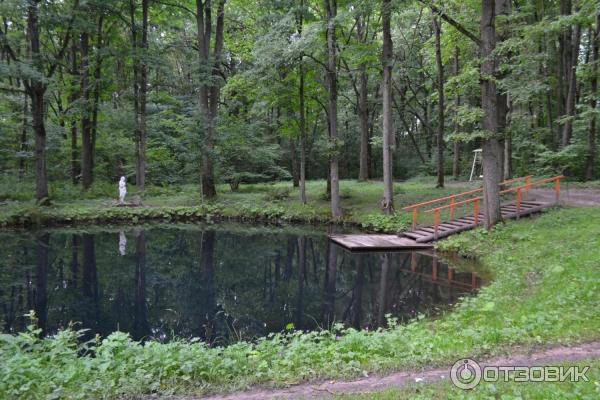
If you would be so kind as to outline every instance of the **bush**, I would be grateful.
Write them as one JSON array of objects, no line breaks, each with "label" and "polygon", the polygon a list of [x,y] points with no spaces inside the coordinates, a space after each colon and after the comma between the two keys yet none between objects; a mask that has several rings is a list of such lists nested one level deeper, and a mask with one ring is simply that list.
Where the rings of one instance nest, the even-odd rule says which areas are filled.
[{"label": "bush", "polygon": [[267,192],[265,196],[265,200],[270,201],[279,201],[287,199],[290,197],[291,189],[288,187],[282,187],[274,186],[267,189]]},{"label": "bush", "polygon": [[361,224],[363,228],[376,232],[397,233],[404,231],[409,227],[411,222],[410,217],[406,214],[395,214],[391,215],[377,214],[370,214],[365,219],[365,221]]}]

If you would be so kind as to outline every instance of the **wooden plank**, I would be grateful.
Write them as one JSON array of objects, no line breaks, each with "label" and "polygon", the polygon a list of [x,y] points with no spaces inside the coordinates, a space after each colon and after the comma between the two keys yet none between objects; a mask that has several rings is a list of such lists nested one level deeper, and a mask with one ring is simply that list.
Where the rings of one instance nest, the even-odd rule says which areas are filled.
[{"label": "wooden plank", "polygon": [[429,244],[418,243],[414,240],[404,237],[400,237],[396,235],[329,235],[329,239],[335,243],[351,251],[373,251],[396,250],[425,249],[433,247]]}]

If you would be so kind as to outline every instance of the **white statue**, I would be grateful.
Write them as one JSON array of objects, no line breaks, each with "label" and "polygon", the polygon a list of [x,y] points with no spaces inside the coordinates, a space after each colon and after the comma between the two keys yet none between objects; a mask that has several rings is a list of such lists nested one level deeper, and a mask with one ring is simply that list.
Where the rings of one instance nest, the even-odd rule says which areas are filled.
[{"label": "white statue", "polygon": [[119,236],[119,252],[121,256],[124,256],[126,254],[126,250],[127,240],[125,235],[123,231],[120,231]]},{"label": "white statue", "polygon": [[119,203],[124,203],[124,201],[126,194],[127,190],[126,189],[126,183],[125,178],[123,175],[120,179],[119,184]]}]

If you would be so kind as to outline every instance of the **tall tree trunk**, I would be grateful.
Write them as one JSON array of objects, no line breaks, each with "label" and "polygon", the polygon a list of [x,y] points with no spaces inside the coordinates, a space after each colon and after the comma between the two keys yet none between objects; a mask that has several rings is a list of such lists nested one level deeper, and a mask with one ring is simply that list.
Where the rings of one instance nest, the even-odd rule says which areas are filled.
[{"label": "tall tree trunk", "polygon": [[394,210],[393,191],[392,160],[392,155],[391,148],[393,139],[392,100],[392,76],[393,48],[390,23],[391,17],[391,0],[382,0],[381,7],[383,27],[383,43],[382,56],[383,78],[382,88],[383,106],[383,178],[384,190],[382,204],[382,208],[385,214],[392,214]]},{"label": "tall tree trunk", "polygon": [[369,178],[369,120],[368,97],[368,77],[366,69],[366,66],[361,66],[359,81],[360,79],[358,108],[360,124],[360,150],[359,181],[367,181]]},{"label": "tall tree trunk", "polygon": [[149,0],[142,0],[142,26],[141,47],[140,73],[139,96],[140,96],[139,103],[140,116],[139,121],[139,142],[137,158],[137,171],[136,182],[139,190],[143,193],[145,189],[146,167],[146,111],[147,89],[147,73],[148,26]]},{"label": "tall tree trunk", "polygon": [[138,157],[140,150],[140,113],[140,70],[139,53],[138,30],[137,23],[135,19],[136,4],[136,0],[130,0],[129,4],[130,12],[131,39],[132,55],[133,85],[133,92],[134,134],[136,161],[136,185],[140,177]]},{"label": "tall tree trunk", "polygon": [[483,184],[485,203],[485,225],[488,230],[501,219],[499,184],[501,180],[501,151],[497,136],[498,132],[497,91],[494,79],[496,64],[493,53],[496,46],[495,15],[495,0],[482,0],[481,15],[481,78],[482,107],[484,112],[483,126],[488,137],[482,142]]},{"label": "tall tree trunk", "polygon": [[[458,180],[460,173],[460,142],[457,140],[453,140],[453,156],[452,171],[454,179]],[[456,47],[454,57],[454,75],[457,77],[459,74],[459,49],[460,48]],[[461,105],[461,97],[459,93],[457,93],[455,101],[456,113]],[[454,130],[456,135],[460,131],[460,127],[458,120],[456,118]]]},{"label": "tall tree trunk", "polygon": [[437,188],[444,188],[444,124],[445,120],[444,113],[445,109],[444,98],[444,71],[441,53],[441,22],[438,17],[432,16],[433,24],[435,35],[435,51],[436,55],[437,77],[438,101],[438,114],[437,137]]},{"label": "tall tree trunk", "polygon": [[84,190],[88,190],[91,186],[93,180],[92,165],[91,119],[91,108],[90,91],[89,68],[89,34],[85,31],[81,33],[80,40],[81,64],[81,87],[82,101],[83,105],[81,118],[82,154],[81,166],[82,184]]},{"label": "tall tree trunk", "polygon": [[28,97],[26,93],[23,97],[23,109],[21,133],[19,143],[20,141],[20,146],[19,150],[20,154],[18,158],[18,176],[19,180],[23,180],[25,173],[25,169],[26,165],[25,161],[26,157],[25,153],[27,152],[27,136],[28,114],[29,110],[28,103]]},{"label": "tall tree trunk", "polygon": [[215,42],[212,57],[210,48],[212,31],[212,7],[211,0],[205,0],[203,5],[202,0],[196,0],[197,32],[198,52],[199,56],[201,81],[200,92],[200,106],[204,127],[204,138],[202,160],[202,196],[208,198],[214,198],[216,194],[214,175],[214,132],[220,94],[220,84],[216,81],[220,80],[220,67],[223,42],[224,22],[224,10],[225,0],[219,0],[217,7],[217,19],[215,29]]},{"label": "tall tree trunk", "polygon": [[573,130],[573,121],[575,117],[576,109],[577,83],[577,78],[576,74],[579,56],[579,48],[581,32],[581,27],[579,23],[577,23],[572,31],[572,37],[571,39],[572,47],[569,53],[571,58],[569,63],[568,78],[568,88],[565,113],[566,120],[563,126],[562,133],[562,146],[565,147],[570,144]]},{"label": "tall tree trunk", "polygon": [[[571,56],[570,57],[571,47],[571,41],[572,29],[569,27],[560,34],[558,40],[558,55],[559,61],[557,71],[557,119],[562,118],[565,114],[567,100],[567,96],[565,93],[565,82],[568,90],[569,75]],[[565,16],[570,15],[572,7],[571,0],[560,0],[560,15]],[[561,147],[562,143],[561,131],[559,128],[555,137],[556,147],[557,148]]]},{"label": "tall tree trunk", "polygon": [[[497,90],[497,114],[498,132],[500,139],[500,163],[501,179],[511,168],[511,161],[511,156],[507,155],[507,152],[512,154],[512,142],[509,138],[510,133],[507,130],[507,121],[509,109],[508,104],[508,94]],[[511,0],[495,0],[495,15],[506,17],[510,15],[511,9]],[[509,38],[509,31],[507,21],[497,31],[497,42],[503,42]],[[504,78],[496,72],[496,80]],[[496,60],[496,70],[498,62]]]},{"label": "tall tree trunk", "polygon": [[[306,116],[304,86],[304,65],[302,61],[302,57],[300,57],[298,68],[298,75],[300,75],[300,84],[298,87],[299,106],[300,142],[300,203],[306,204]],[[301,0],[300,7],[301,7],[298,18],[298,34],[302,35],[302,30],[304,7],[304,0]]]},{"label": "tall tree trunk", "polygon": [[[71,167],[71,178],[73,185],[77,184],[80,171],[80,165],[78,152],[77,125],[77,119],[74,113],[72,114],[70,123],[71,127],[70,147]],[[75,80],[75,76],[79,75],[77,63],[77,47],[74,40],[71,49],[71,71],[72,79]],[[77,90],[75,85],[72,86],[69,96],[69,101],[72,105],[76,102],[79,96],[79,90]]]},{"label": "tall tree trunk", "polygon": [[[369,178],[369,118],[368,95],[368,77],[366,64],[361,64],[359,68],[359,78],[358,109],[360,129],[360,147],[359,170],[358,181],[367,181]],[[360,15],[356,17],[357,35],[357,39],[362,43],[366,43],[367,37],[366,26],[364,16]]]},{"label": "tall tree trunk", "polygon": [[292,175],[293,187],[299,187],[299,182],[300,178],[299,173],[299,164],[297,155],[296,142],[295,138],[290,138],[290,162]]},{"label": "tall tree trunk", "polygon": [[[46,164],[46,134],[44,122],[44,114],[45,110],[44,95],[46,90],[46,86],[40,78],[32,78],[27,91],[31,101],[32,122],[35,138],[36,198],[39,203],[48,197],[47,169]],[[42,70],[42,56],[40,52],[40,39],[38,15],[39,11],[39,1],[30,1],[28,7],[28,16],[27,35],[29,39],[30,50],[32,59],[34,65],[41,74]]]},{"label": "tall tree trunk", "polygon": [[339,179],[338,154],[337,127],[338,123],[337,108],[337,52],[335,23],[335,19],[337,15],[337,0],[324,0],[326,13],[327,29],[327,70],[326,72],[329,95],[328,105],[329,127],[330,157],[330,174],[331,196],[330,195],[332,219],[340,219],[342,215],[339,192]]},{"label": "tall tree trunk", "polygon": [[102,33],[104,16],[100,15],[98,19],[96,38],[96,53],[93,77],[94,77],[93,88],[93,95],[91,131],[91,148],[92,152],[91,156],[92,162],[91,162],[93,169],[95,165],[95,152],[97,137],[98,113],[99,108],[100,86],[100,80],[103,56],[101,53],[103,45]]},{"label": "tall tree trunk", "polygon": [[[593,110],[598,108],[598,70],[600,39],[600,12],[596,14],[596,25],[595,30],[591,29],[590,39],[592,42],[592,62],[591,85],[591,95],[590,106]],[[585,175],[585,180],[592,180],[594,176],[594,167],[596,156],[596,130],[597,118],[593,115],[592,115],[589,126],[587,142],[588,147],[587,151]]]}]

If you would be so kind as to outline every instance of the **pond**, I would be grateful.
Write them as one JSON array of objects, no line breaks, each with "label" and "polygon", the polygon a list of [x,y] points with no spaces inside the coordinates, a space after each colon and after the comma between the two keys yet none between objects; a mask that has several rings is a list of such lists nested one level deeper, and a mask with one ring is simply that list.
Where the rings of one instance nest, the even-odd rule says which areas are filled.
[{"label": "pond", "polygon": [[23,331],[31,321],[26,315],[32,309],[44,334],[51,334],[75,321],[78,329],[88,329],[86,336],[107,335],[116,330],[127,332],[134,338],[166,341],[173,337],[198,337],[212,344],[219,344],[258,337],[288,329],[309,330],[328,327],[337,322],[361,329],[373,329],[385,325],[387,314],[406,322],[420,314],[432,315],[480,287],[484,281],[472,271],[455,269],[430,254],[417,252],[354,254],[328,242],[325,231],[314,228],[276,228],[227,224],[217,225],[151,226],[125,229],[55,230],[22,233],[0,232],[0,321],[4,333]]}]

